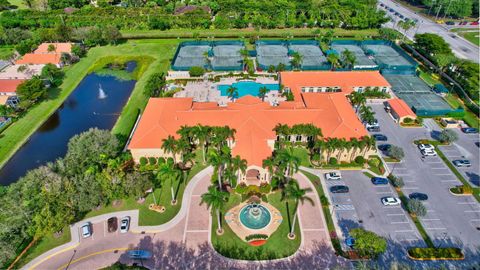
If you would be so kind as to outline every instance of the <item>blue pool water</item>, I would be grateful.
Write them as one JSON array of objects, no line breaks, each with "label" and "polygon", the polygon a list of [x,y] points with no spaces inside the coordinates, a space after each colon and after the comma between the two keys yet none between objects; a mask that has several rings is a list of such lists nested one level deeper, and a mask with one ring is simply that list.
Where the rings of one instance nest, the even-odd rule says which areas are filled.
[{"label": "blue pool water", "polygon": [[253,229],[259,229],[263,228],[269,224],[271,219],[271,215],[268,209],[261,205],[253,204],[249,204],[245,206],[240,210],[240,220],[242,224],[248,228]]},{"label": "blue pool water", "polygon": [[251,95],[257,97],[259,92],[260,88],[265,86],[267,89],[272,90],[279,90],[279,84],[263,84],[251,81],[241,81],[239,82],[234,83],[231,85],[218,85],[216,89],[220,90],[222,96],[228,96],[227,91],[227,89],[231,86],[237,88],[238,92],[238,96],[237,98],[247,95]]}]

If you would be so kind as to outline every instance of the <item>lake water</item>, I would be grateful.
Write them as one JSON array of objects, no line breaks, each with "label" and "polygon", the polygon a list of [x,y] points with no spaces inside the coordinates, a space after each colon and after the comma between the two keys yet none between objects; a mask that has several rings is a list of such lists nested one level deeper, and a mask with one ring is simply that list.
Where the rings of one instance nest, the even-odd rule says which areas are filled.
[{"label": "lake water", "polygon": [[[135,85],[135,80],[124,81],[118,80],[112,76],[100,76],[94,73],[86,76],[77,87],[65,101],[63,105],[47,120],[13,156],[0,171],[0,184],[7,185],[16,181],[28,171],[65,155],[69,139],[75,135],[94,127],[102,129],[111,129],[115,123],[122,109],[126,103]],[[131,62],[127,66],[127,71],[131,72],[135,67],[135,63]]]}]

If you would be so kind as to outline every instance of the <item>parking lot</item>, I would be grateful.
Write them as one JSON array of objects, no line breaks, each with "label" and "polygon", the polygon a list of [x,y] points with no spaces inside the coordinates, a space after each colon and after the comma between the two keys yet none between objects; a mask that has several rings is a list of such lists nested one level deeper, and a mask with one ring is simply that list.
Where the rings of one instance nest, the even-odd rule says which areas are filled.
[{"label": "parking lot", "polygon": [[[437,246],[447,243],[462,247],[462,246],[474,249],[480,244],[480,204],[471,196],[455,196],[450,193],[449,188],[462,184],[438,156],[422,158],[417,146],[412,143],[416,139],[429,138],[433,131],[439,132],[439,128],[433,120],[425,119],[425,127],[419,128],[401,128],[393,120],[390,115],[385,112],[382,104],[372,105],[381,128],[381,134],[388,136],[388,141],[384,143],[400,146],[405,151],[405,159],[400,163],[389,163],[388,167],[392,170],[394,175],[402,177],[405,185],[402,189],[407,196],[414,192],[420,192],[428,195],[429,199],[424,203],[427,209],[427,216],[419,218],[428,234]],[[451,157],[455,157],[454,149],[459,149],[452,145],[446,150],[451,150]],[[470,161],[478,164],[478,155],[475,160]],[[462,137],[458,143],[466,143]]]},{"label": "parking lot", "polygon": [[[372,184],[369,178],[360,171],[342,171],[342,180],[338,181],[326,180],[323,175],[324,171],[322,175],[323,180],[327,187],[330,200],[334,210],[333,211],[336,217],[344,239],[348,234],[348,230],[361,226],[378,234],[383,236],[392,241],[400,243],[404,246],[423,245],[418,243],[422,240],[413,224],[401,206],[384,206],[381,201],[382,197],[392,196],[397,197],[395,192],[390,185],[381,185],[377,186]],[[336,185],[345,185],[349,187],[349,193],[330,193],[330,187]]]}]

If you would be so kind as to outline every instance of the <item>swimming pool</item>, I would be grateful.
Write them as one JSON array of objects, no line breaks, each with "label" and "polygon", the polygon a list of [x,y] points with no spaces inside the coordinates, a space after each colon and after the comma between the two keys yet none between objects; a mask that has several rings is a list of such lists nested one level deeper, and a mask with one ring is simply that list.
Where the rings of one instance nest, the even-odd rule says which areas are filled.
[{"label": "swimming pool", "polygon": [[238,98],[247,95],[251,95],[257,97],[258,97],[259,89],[262,87],[266,87],[270,90],[274,90],[278,91],[279,89],[279,84],[263,84],[252,81],[242,81],[234,83],[231,85],[218,85],[217,88],[221,93],[222,96],[228,96],[227,91],[227,89],[231,87],[232,86],[238,89]]}]

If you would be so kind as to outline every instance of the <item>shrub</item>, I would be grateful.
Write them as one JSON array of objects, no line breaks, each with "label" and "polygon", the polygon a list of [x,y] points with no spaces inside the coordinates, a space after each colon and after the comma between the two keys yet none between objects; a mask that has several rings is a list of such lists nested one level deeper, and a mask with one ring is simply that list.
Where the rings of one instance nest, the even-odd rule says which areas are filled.
[{"label": "shrub", "polygon": [[328,199],[325,195],[321,195],[320,197],[320,201],[322,205],[323,206],[328,207],[330,204]]},{"label": "shrub", "polygon": [[404,186],[404,182],[402,177],[397,177],[392,174],[389,174],[387,177],[392,185],[393,186],[397,188],[402,188]]},{"label": "shrub", "polygon": [[161,157],[158,158],[158,163],[156,164],[160,164],[158,165],[163,164],[165,163],[165,158]]},{"label": "shrub", "polygon": [[455,141],[458,140],[458,135],[452,130],[448,129],[444,129],[440,134],[439,136],[439,140],[443,143],[450,143]]},{"label": "shrub", "polygon": [[203,67],[195,66],[194,66],[189,69],[189,75],[193,77],[199,77],[204,75],[205,74],[205,70]]},{"label": "shrub", "polygon": [[148,160],[149,164],[152,165],[156,165],[157,163],[157,159],[154,157],[149,157]]},{"label": "shrub", "polygon": [[364,164],[365,162],[365,158],[362,156],[358,156],[354,159],[355,163],[360,164]]},{"label": "shrub", "polygon": [[471,186],[460,185],[450,189],[453,193],[458,194],[472,194],[473,192],[473,190]]},{"label": "shrub", "polygon": [[246,184],[242,182],[243,183],[238,184],[235,189],[235,190],[238,194],[242,194],[246,193],[247,189],[247,185]]},{"label": "shrub", "polygon": [[331,157],[329,161],[329,164],[332,165],[337,165],[338,163],[337,159],[333,157]]},{"label": "shrub", "polygon": [[147,165],[148,161],[146,157],[141,157],[139,161],[141,166],[143,166]]},{"label": "shrub", "polygon": [[265,183],[261,183],[259,190],[262,193],[270,193],[270,192],[272,188],[270,184],[263,182]]},{"label": "shrub", "polygon": [[413,122],[413,119],[408,117],[407,117],[402,121],[406,124],[409,124]]},{"label": "shrub", "polygon": [[248,235],[245,237],[245,241],[247,241],[247,242],[251,240],[258,239],[268,239],[268,235],[262,234],[251,234],[253,235]]},{"label": "shrub", "polygon": [[402,160],[403,159],[405,155],[403,149],[400,147],[392,145],[389,149],[388,152],[388,156],[394,158],[398,160]]},{"label": "shrub", "polygon": [[452,247],[448,248],[412,248],[408,249],[408,253],[410,257],[418,259],[460,259],[464,258],[464,256],[461,249],[459,248],[455,248]]},{"label": "shrub", "polygon": [[356,228],[351,230],[350,230],[349,234],[355,239],[355,249],[359,255],[363,257],[367,256],[372,258],[376,258],[380,254],[385,252],[387,247],[387,241],[382,237],[377,235],[373,232],[365,230],[361,228]]},{"label": "shrub", "polygon": [[268,68],[268,72],[271,73],[275,72],[275,66],[274,65],[270,65]]},{"label": "shrub", "polygon": [[368,161],[368,165],[372,167],[378,167],[380,164],[380,160],[378,158],[374,157],[370,158]]},{"label": "shrub", "polygon": [[259,186],[255,185],[251,185],[247,186],[246,190],[246,194],[251,195],[257,194],[261,193],[260,190]]},{"label": "shrub", "polygon": [[408,212],[417,216],[419,216],[421,217],[426,215],[427,211],[425,207],[421,201],[416,199],[409,199],[407,202],[407,208]]}]

